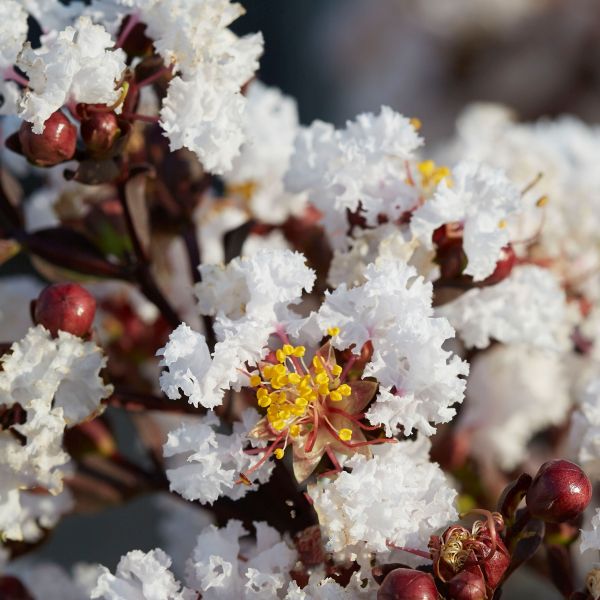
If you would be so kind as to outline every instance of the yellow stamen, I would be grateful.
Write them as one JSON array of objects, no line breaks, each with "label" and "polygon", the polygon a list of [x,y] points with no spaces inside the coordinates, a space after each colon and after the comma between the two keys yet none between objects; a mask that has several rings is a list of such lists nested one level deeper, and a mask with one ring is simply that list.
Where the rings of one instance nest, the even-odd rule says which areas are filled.
[{"label": "yellow stamen", "polygon": [[329,395],[330,395],[331,400],[334,402],[338,402],[342,400],[343,398],[342,394],[338,391],[331,391]]},{"label": "yellow stamen", "polygon": [[300,433],[300,426],[296,424],[293,424],[289,429],[290,435],[293,437],[295,437],[299,435]]},{"label": "yellow stamen", "polygon": [[549,200],[548,196],[544,195],[537,200],[536,205],[538,207],[543,207],[547,205],[549,201]]},{"label": "yellow stamen", "polygon": [[506,228],[507,224],[507,222],[505,219],[501,219],[498,224],[498,226],[501,230],[502,229]]},{"label": "yellow stamen", "polygon": [[411,126],[416,130],[418,131],[422,126],[422,122],[419,118],[415,117],[412,117],[409,121]]},{"label": "yellow stamen", "polygon": [[337,389],[338,392],[343,396],[347,396],[351,395],[352,391],[350,386],[347,384],[341,384]]},{"label": "yellow stamen", "polygon": [[294,347],[293,356],[301,358],[302,357],[305,355],[305,347],[303,346],[299,346],[295,348]]},{"label": "yellow stamen", "polygon": [[351,440],[352,436],[352,430],[347,428],[341,428],[338,433],[340,440],[344,441],[348,441]]},{"label": "yellow stamen", "polygon": [[277,448],[274,452],[275,457],[278,459],[282,459],[284,455],[284,450],[280,448]]},{"label": "yellow stamen", "polygon": [[261,377],[258,375],[252,375],[250,378],[250,384],[252,387],[256,387],[260,385],[261,383]]},{"label": "yellow stamen", "polygon": [[338,327],[329,327],[327,331],[328,335],[332,337],[335,336],[337,336],[340,332],[340,328]]},{"label": "yellow stamen", "polygon": [[336,365],[333,366],[331,370],[333,375],[337,377],[338,376],[342,373],[343,370],[341,366],[336,364]]}]

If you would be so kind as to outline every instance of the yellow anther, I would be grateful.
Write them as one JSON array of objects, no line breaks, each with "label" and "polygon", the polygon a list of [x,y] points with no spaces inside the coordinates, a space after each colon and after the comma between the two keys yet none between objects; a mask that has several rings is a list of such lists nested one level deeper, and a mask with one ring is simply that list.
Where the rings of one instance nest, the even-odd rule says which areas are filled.
[{"label": "yellow anther", "polygon": [[300,433],[300,426],[296,424],[293,424],[289,429],[290,435],[293,437],[295,437],[299,435]]},{"label": "yellow anther", "polygon": [[261,377],[258,375],[252,375],[250,378],[250,384],[252,387],[256,387],[260,385],[261,383]]},{"label": "yellow anther", "polygon": [[502,229],[506,228],[507,224],[507,222],[505,219],[501,219],[498,224],[498,226],[501,230]]},{"label": "yellow anther", "polygon": [[308,401],[306,398],[300,397],[295,400],[294,404],[299,407],[303,408],[307,406],[308,405]]},{"label": "yellow anther", "polygon": [[282,349],[284,353],[286,356],[290,356],[293,354],[294,350],[293,346],[292,346],[289,344],[285,344]]},{"label": "yellow anther", "polygon": [[280,410],[277,414],[278,417],[283,420],[287,420],[291,417],[291,412],[289,408],[285,408],[285,409]]},{"label": "yellow anther", "polygon": [[344,441],[348,441],[351,440],[352,436],[352,430],[347,428],[341,428],[338,433],[340,440]]},{"label": "yellow anther", "polygon": [[258,399],[263,398],[268,396],[268,393],[266,389],[264,388],[260,388],[257,392],[256,394]]},{"label": "yellow anther", "polygon": [[288,377],[284,375],[280,376],[278,375],[271,380],[271,386],[275,389],[280,389],[286,385],[288,381]]},{"label": "yellow anther", "polygon": [[273,430],[274,428],[276,431],[280,431],[286,428],[286,422],[283,420],[278,420],[280,419],[274,421],[271,423]]},{"label": "yellow anther", "polygon": [[278,349],[276,352],[276,356],[277,360],[281,363],[284,363],[286,360],[286,355],[282,349]]},{"label": "yellow anther", "polygon": [[302,380],[302,377],[296,373],[291,373],[288,377],[289,383],[295,385],[299,384]]},{"label": "yellow anther", "polygon": [[305,351],[306,351],[304,346],[299,346],[295,347],[293,352],[293,356],[298,357],[302,357],[305,355]]},{"label": "yellow anther", "polygon": [[324,366],[322,360],[319,356],[315,355],[312,360],[312,363],[314,367],[317,371],[322,371],[324,370]]},{"label": "yellow anther", "polygon": [[331,370],[333,375],[337,377],[338,376],[342,373],[343,370],[341,366],[336,364],[336,365],[333,366]]},{"label": "yellow anther", "polygon": [[291,414],[295,416],[301,416],[305,414],[306,410],[302,407],[295,406],[290,409]]},{"label": "yellow anther", "polygon": [[417,166],[418,171],[425,177],[431,177],[435,169],[435,162],[432,160],[427,160],[420,162]]},{"label": "yellow anther", "polygon": [[258,405],[261,407],[265,408],[270,406],[271,402],[271,398],[267,396],[268,397],[259,398],[258,401]]},{"label": "yellow anther", "polygon": [[281,448],[277,448],[274,452],[275,457],[278,459],[282,459],[284,456],[284,450]]},{"label": "yellow anther", "polygon": [[343,397],[341,393],[338,391],[331,391],[329,395],[330,395],[330,397],[333,402],[337,402],[341,401]]},{"label": "yellow anther", "polygon": [[279,364],[273,366],[273,375],[271,376],[281,376],[286,374],[287,370],[285,366],[281,364]]},{"label": "yellow anther", "polygon": [[264,377],[268,379],[272,376],[273,372],[273,366],[271,365],[265,365],[262,370]]},{"label": "yellow anther", "polygon": [[352,391],[350,386],[346,384],[341,384],[337,389],[338,392],[343,396],[347,396],[351,395]]},{"label": "yellow anther", "polygon": [[549,200],[548,196],[544,195],[545,196],[542,196],[537,200],[536,205],[538,207],[543,207],[547,205],[549,201]]},{"label": "yellow anther", "polygon": [[329,382],[329,378],[326,372],[320,372],[316,375],[315,380],[316,382],[321,385],[321,384],[325,384]]},{"label": "yellow anther", "polygon": [[338,327],[329,327],[327,331],[328,335],[332,337],[338,335],[340,332],[340,328]]},{"label": "yellow anther", "polygon": [[318,389],[319,394],[323,395],[327,395],[329,393],[329,389],[328,384],[323,384],[319,386]]},{"label": "yellow anther", "polygon": [[419,118],[415,117],[412,117],[409,121],[411,126],[416,130],[419,130],[422,126],[422,122]]}]

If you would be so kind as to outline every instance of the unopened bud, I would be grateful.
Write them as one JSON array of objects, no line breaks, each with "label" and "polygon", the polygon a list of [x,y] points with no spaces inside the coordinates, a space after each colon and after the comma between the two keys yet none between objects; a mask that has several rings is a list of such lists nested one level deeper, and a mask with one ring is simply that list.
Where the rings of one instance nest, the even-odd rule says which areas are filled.
[{"label": "unopened bud", "polygon": [[591,500],[592,490],[591,482],[579,466],[566,460],[557,459],[546,462],[541,466],[528,491],[526,497],[527,508],[533,517],[550,522],[559,522],[568,521],[577,517],[583,512]]},{"label": "unopened bud", "polygon": [[448,582],[447,593],[447,600],[486,600],[487,594],[484,578],[479,567],[473,567],[462,571],[458,573]]},{"label": "unopened bud", "polygon": [[95,316],[96,302],[93,296],[80,285],[72,283],[61,283],[48,286],[40,294],[35,304],[34,315],[35,323],[43,325],[55,337],[59,330],[65,331],[77,336],[84,336],[89,333]]},{"label": "unopened bud", "polygon": [[50,167],[71,159],[75,155],[77,136],[77,129],[61,111],[57,111],[46,120],[43,133],[39,134],[33,133],[31,124],[26,122],[22,123],[18,133],[18,138],[22,154],[34,165],[42,167]]},{"label": "unopened bud", "polygon": [[121,132],[118,123],[116,113],[112,112],[89,112],[87,116],[81,122],[81,132],[82,138],[87,148],[93,155],[100,156],[105,154],[110,151]]},{"label": "unopened bud", "polygon": [[517,262],[517,257],[511,245],[510,244],[502,248],[499,260],[497,261],[495,269],[493,273],[483,281],[483,285],[494,285],[506,279],[511,273]]},{"label": "unopened bud", "polygon": [[416,570],[404,568],[399,568],[390,572],[385,578],[377,594],[377,600],[435,600],[439,597],[438,592],[433,579],[429,574]]}]

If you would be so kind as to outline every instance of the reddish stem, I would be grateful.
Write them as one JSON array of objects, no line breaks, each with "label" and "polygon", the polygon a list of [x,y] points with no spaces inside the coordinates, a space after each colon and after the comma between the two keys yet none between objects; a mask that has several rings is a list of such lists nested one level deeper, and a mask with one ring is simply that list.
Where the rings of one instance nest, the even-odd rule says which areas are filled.
[{"label": "reddish stem", "polygon": [[127,17],[127,23],[120,34],[118,40],[116,41],[115,48],[121,48],[125,42],[128,36],[139,21],[139,16],[134,14]]}]

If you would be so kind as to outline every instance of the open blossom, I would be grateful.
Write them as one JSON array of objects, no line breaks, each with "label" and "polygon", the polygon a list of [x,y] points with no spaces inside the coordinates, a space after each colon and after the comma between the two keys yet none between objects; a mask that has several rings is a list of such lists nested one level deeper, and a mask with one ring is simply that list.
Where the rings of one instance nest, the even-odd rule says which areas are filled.
[{"label": "open blossom", "polygon": [[596,508],[596,513],[591,520],[592,530],[582,530],[582,537],[580,547],[581,552],[592,549],[593,550],[600,551],[600,509]]},{"label": "open blossom", "polygon": [[590,476],[597,476],[600,472],[600,378],[596,377],[589,382],[585,389],[577,409],[573,414],[570,438],[570,444],[578,462]]},{"label": "open blossom", "polygon": [[389,432],[403,424],[407,435],[415,428],[428,435],[436,431],[428,424],[448,422],[456,414],[453,405],[462,401],[466,381],[459,377],[467,374],[467,365],[442,347],[445,340],[453,336],[453,329],[444,318],[434,317],[432,306],[432,286],[418,277],[415,269],[393,259],[381,259],[365,269],[366,282],[361,286],[349,289],[342,285],[327,295],[318,313],[318,321],[322,328],[339,327],[340,332],[332,338],[332,345],[340,350],[350,348],[357,355],[368,341],[372,344],[372,358],[365,368],[364,375],[375,377],[382,387],[378,401],[369,409],[368,418],[374,424],[384,424]]},{"label": "open blossom", "polygon": [[113,50],[114,41],[102,26],[93,24],[89,17],[82,16],[75,23],[59,33],[46,38],[41,48],[33,49],[29,44],[25,45],[18,58],[17,64],[29,77],[29,88],[19,103],[20,107],[19,114],[24,120],[31,122],[35,133],[43,133],[44,125],[49,116],[71,99],[77,102],[113,104],[120,97],[116,86],[125,68],[125,53],[119,49]]},{"label": "open blossom", "polygon": [[12,537],[20,538],[23,534],[21,527],[27,520],[26,498],[18,490],[42,487],[55,494],[61,491],[63,477],[69,458],[62,448],[63,431],[67,425],[82,421],[98,411],[100,400],[111,393],[111,386],[105,386],[98,374],[106,361],[96,345],[64,332],[55,339],[41,326],[31,328],[25,337],[12,345],[10,353],[3,356],[3,369],[0,373],[0,406],[10,414],[18,415],[23,413],[23,418],[15,417],[16,423],[0,433],[0,470],[2,477],[0,496],[2,527]]},{"label": "open blossom", "polygon": [[120,559],[114,575],[107,569],[103,569],[91,594],[91,598],[107,600],[192,600],[196,595],[181,586],[169,569],[171,565],[171,559],[159,548],[146,553],[139,550],[132,551]]},{"label": "open blossom", "polygon": [[467,400],[458,422],[458,430],[471,434],[473,447],[481,461],[495,462],[507,470],[515,468],[525,457],[527,444],[536,433],[552,425],[560,423],[565,417],[570,407],[569,382],[563,356],[555,352],[540,350],[527,345],[497,345],[474,359],[467,385]]},{"label": "open blossom", "polygon": [[17,102],[19,95],[19,88],[15,82],[5,79],[15,62],[18,54],[26,40],[28,28],[27,21],[27,14],[20,2],[13,0],[7,0],[0,5],[0,115],[12,115],[17,113]]},{"label": "open blossom", "polygon": [[458,223],[462,226],[463,247],[468,260],[464,273],[473,276],[475,281],[480,281],[491,275],[499,258],[501,250],[510,241],[506,220],[520,209],[520,195],[518,190],[503,172],[475,162],[464,162],[456,166],[452,171],[452,185],[445,179],[441,181],[433,197],[416,210],[412,216],[410,225],[412,232],[430,246],[432,233],[443,224]]},{"label": "open blossom", "polygon": [[439,466],[429,460],[429,442],[422,437],[419,441],[408,441],[385,445],[375,449],[373,458],[356,455],[344,464],[352,472],[342,472],[332,481],[325,481],[309,486],[309,491],[327,539],[327,548],[331,551],[347,555],[365,550],[389,556],[390,550],[388,543],[414,548],[426,548],[431,534],[457,517],[454,505],[456,493],[448,484]]},{"label": "open blossom", "polygon": [[198,537],[196,546],[186,566],[187,586],[199,591],[205,600],[227,600],[231,598],[238,598],[242,600],[283,597],[283,592],[288,586],[290,579],[289,573],[297,558],[296,553],[275,529],[262,522],[255,522],[256,536],[256,543],[249,547],[241,542],[248,533],[240,521],[230,520],[226,527],[220,529],[214,526],[208,526]]},{"label": "open blossom", "polygon": [[423,142],[410,120],[384,106],[379,114],[365,113],[348,122],[345,129],[337,130],[331,125],[317,120],[308,128],[301,130],[296,138],[295,149],[286,178],[286,186],[292,193],[307,192],[309,199],[323,214],[323,223],[333,248],[345,248],[347,244],[346,236],[348,228],[347,211],[354,213],[359,211],[369,226],[378,225],[378,215],[385,214],[393,221],[418,203],[418,191],[406,182],[406,162]]},{"label": "open blossom", "polygon": [[[164,448],[165,457],[175,457],[178,461],[177,465],[167,469],[166,474],[170,482],[171,489],[181,494],[188,500],[198,500],[202,503],[211,503],[223,495],[236,501],[257,486],[238,485],[239,474],[249,470],[261,459],[259,455],[243,452],[248,440],[247,434],[260,418],[255,409],[247,409],[242,416],[242,422],[234,422],[232,434],[217,433],[215,429],[219,424],[219,419],[211,413],[195,422],[186,423],[176,430],[170,432]],[[266,463],[252,474],[261,483],[265,483],[269,478],[273,467],[273,463]]]},{"label": "open blossom", "polygon": [[241,92],[241,87],[251,79],[258,66],[258,59],[262,51],[262,37],[259,33],[239,38],[227,26],[244,12],[241,5],[224,0],[197,1],[177,0],[152,3],[147,10],[142,10],[142,18],[148,26],[148,34],[153,38],[155,47],[167,65],[172,64],[178,74],[170,83],[161,113],[161,124],[170,141],[171,151],[185,147],[195,152],[207,170],[219,174],[230,170],[244,140],[243,124],[246,101]]},{"label": "open blossom", "polygon": [[507,344],[526,343],[536,347],[551,350],[566,349],[569,344],[569,314],[564,291],[551,271],[532,265],[515,267],[509,276],[498,284],[469,290],[453,301],[437,308],[436,313],[447,318],[455,328],[467,347],[485,348],[494,340]]},{"label": "open blossom", "polygon": [[296,103],[293,99],[282,94],[278,89],[268,87],[258,81],[254,81],[248,85],[246,93],[247,104],[244,117],[244,141],[240,154],[234,161],[232,170],[227,173],[224,178],[228,186],[228,194],[239,197],[248,204],[250,213],[264,223],[278,224],[284,222],[290,215],[298,215],[305,207],[305,195],[288,193],[284,188],[283,177],[287,170],[293,149],[295,137],[299,127]]}]

